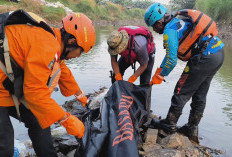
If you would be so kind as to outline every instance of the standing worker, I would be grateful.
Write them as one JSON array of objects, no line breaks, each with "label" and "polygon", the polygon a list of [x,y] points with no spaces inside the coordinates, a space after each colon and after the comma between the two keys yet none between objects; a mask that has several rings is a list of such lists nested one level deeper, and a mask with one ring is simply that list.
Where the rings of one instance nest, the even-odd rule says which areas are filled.
[{"label": "standing worker", "polygon": [[[135,61],[139,62],[140,66],[128,80],[128,82],[132,83],[136,81],[136,80],[140,75],[140,84],[149,84],[154,63],[155,43],[154,45],[152,33],[146,27],[138,26],[123,26],[117,31],[113,31],[109,36],[107,41],[108,47],[108,51],[111,56],[111,62],[112,68],[114,73],[112,77],[112,83],[113,83],[118,80],[122,80],[122,78],[126,69],[130,66],[135,69]],[[121,56],[119,60],[117,62],[117,57],[119,53]]]},{"label": "standing worker", "polygon": [[58,29],[52,28],[42,21],[37,21],[23,10],[19,10],[12,13],[5,13],[0,15],[1,20],[0,41],[0,54],[1,58],[0,81],[0,141],[0,151],[1,157],[12,157],[14,152],[14,132],[9,116],[13,117],[22,121],[28,129],[28,133],[33,145],[35,152],[38,157],[56,157],[57,155],[53,146],[51,134],[50,130],[50,126],[56,122],[58,122],[65,127],[68,134],[82,138],[85,128],[82,122],[77,118],[69,113],[66,113],[50,96],[58,83],[61,91],[64,96],[69,96],[74,95],[84,106],[87,102],[87,98],[76,82],[71,72],[66,65],[64,60],[79,57],[83,51],[86,53],[95,45],[95,31],[92,22],[88,17],[81,13],[73,14],[69,15],[62,20],[64,26]]},{"label": "standing worker", "polygon": [[177,58],[183,61],[188,61],[186,66],[179,80],[176,85],[171,101],[171,105],[168,112],[166,119],[161,120],[160,125],[160,133],[169,134],[175,133],[177,130],[176,125],[185,104],[192,98],[191,109],[188,121],[188,123],[181,127],[178,131],[198,143],[198,126],[201,119],[202,118],[206,103],[206,98],[211,81],[213,77],[223,64],[224,58],[224,51],[223,49],[224,45],[221,40],[217,36],[218,32],[216,27],[216,23],[209,17],[200,11],[188,9],[178,11],[176,15],[174,16],[167,13],[167,8],[159,3],[153,3],[146,11],[144,18],[147,25],[153,27],[153,30],[158,33],[163,35],[164,48],[166,49],[166,55],[160,67],[156,71],[150,84],[161,84],[164,79],[164,76],[168,76],[169,74],[177,64]]}]

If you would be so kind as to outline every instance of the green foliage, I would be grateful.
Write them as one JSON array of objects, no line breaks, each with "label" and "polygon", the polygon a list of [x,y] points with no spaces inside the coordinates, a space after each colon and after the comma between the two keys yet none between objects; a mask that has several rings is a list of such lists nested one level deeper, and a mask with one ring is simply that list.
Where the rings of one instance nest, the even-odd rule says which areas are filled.
[{"label": "green foliage", "polygon": [[[97,5],[92,3],[88,0],[80,0],[75,6],[74,11],[82,12],[86,14],[86,15],[90,17],[90,19],[94,20],[98,19],[109,20],[126,19],[131,18],[143,18],[143,17],[145,10],[139,9],[138,8],[132,9],[127,9],[122,7],[121,5],[115,4],[111,2],[107,2],[103,5]],[[94,7],[91,6],[93,6],[94,4]]]},{"label": "green foliage", "polygon": [[176,10],[183,9],[193,9],[195,5],[196,1],[197,0],[171,0],[170,2],[172,6],[172,8]]},{"label": "green foliage", "polygon": [[43,17],[44,17],[50,22],[60,22],[65,15],[66,17],[66,12],[63,8],[59,7],[57,8],[44,6],[43,8],[43,12],[42,13]]},{"label": "green foliage", "polygon": [[95,0],[96,4],[100,4],[103,0]]},{"label": "green foliage", "polygon": [[185,9],[190,8],[188,9],[194,8],[201,11],[205,13],[214,19],[214,20],[219,21],[223,20],[228,22],[232,22],[232,10],[231,8],[232,4],[232,0],[171,0],[172,8],[177,9]]},{"label": "green foliage", "polygon": [[144,16],[145,12],[146,11],[138,8],[134,8],[136,9],[131,9],[127,11],[126,10],[128,17],[130,17],[140,19],[142,19]]},{"label": "green foliage", "polygon": [[[71,9],[75,12],[81,12],[85,14],[92,20],[108,20],[113,21],[122,19],[124,20],[128,19],[130,20],[143,18],[145,10],[151,3],[145,2],[139,2],[137,1],[133,2],[129,0],[118,0],[117,2],[118,4],[103,0],[45,0],[48,2],[56,2],[58,1]],[[50,23],[56,22],[60,22],[63,17],[67,15],[64,9],[60,7],[57,8],[40,5],[42,4],[37,2],[39,1],[29,0],[21,0],[17,5],[14,3],[6,2],[4,0],[4,6],[6,6],[3,10],[3,8],[0,9],[0,13],[2,10],[3,12],[11,10],[22,9],[27,10],[25,11],[30,11],[40,16]],[[131,4],[129,5],[124,7],[120,4]],[[138,9],[137,7],[143,8],[142,7],[145,9]],[[2,0],[0,0],[1,3],[3,3]],[[147,5],[143,5],[143,3],[145,4]]]},{"label": "green foliage", "polygon": [[120,19],[121,15],[120,17],[121,13],[121,10],[118,5],[116,5],[113,3],[106,3],[106,6],[108,14],[112,17],[119,18]]},{"label": "green foliage", "polygon": [[109,14],[107,8],[102,6],[99,6],[95,8],[96,15],[95,16],[96,19],[109,20],[113,19],[112,18]]},{"label": "green foliage", "polygon": [[14,3],[12,2],[11,2],[8,0],[0,0],[0,5],[9,5]]},{"label": "green foliage", "polygon": [[232,1],[230,0],[197,0],[196,5],[196,9],[202,11],[210,16],[215,20],[218,21],[222,20],[226,20],[228,22],[232,22],[232,11],[231,7],[232,5]]},{"label": "green foliage", "polygon": [[94,12],[94,8],[92,8],[89,2],[90,1],[81,1],[76,5],[76,9],[74,11],[82,12],[88,14],[93,14]]},{"label": "green foliage", "polygon": [[59,2],[65,5],[69,5],[73,3],[73,0],[45,0],[48,2]]}]

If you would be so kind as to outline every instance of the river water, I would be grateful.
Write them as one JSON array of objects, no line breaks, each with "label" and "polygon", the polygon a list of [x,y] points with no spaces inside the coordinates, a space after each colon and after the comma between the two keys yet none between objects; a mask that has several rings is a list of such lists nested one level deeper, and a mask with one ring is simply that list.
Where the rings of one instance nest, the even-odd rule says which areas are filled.
[{"label": "river water", "polygon": [[[199,136],[203,139],[199,142],[203,145],[223,150],[225,153],[222,157],[227,157],[232,156],[232,83],[232,53],[231,55],[232,46],[229,41],[224,41],[226,45],[225,48],[225,62],[212,81],[210,89],[208,93],[206,108],[202,119],[199,126]],[[97,39],[96,44],[90,53],[84,54],[79,58],[72,59],[66,62],[73,74],[81,89],[82,89],[87,93],[91,93],[98,90],[101,87],[105,87],[109,88],[111,85],[111,81],[109,77],[111,68],[110,57],[107,51],[107,45],[106,40],[109,32],[113,31],[113,28],[109,27],[97,28]],[[178,59],[178,64],[166,79],[166,81],[160,85],[154,85],[152,91],[152,106],[153,113],[159,115],[164,119],[169,109],[171,99],[175,85],[179,78],[184,68],[186,63],[182,62]],[[165,54],[162,41],[162,35],[154,34],[156,46],[155,64],[153,70],[153,74],[156,69],[160,65]],[[13,120],[15,131],[15,135],[17,139],[22,139],[27,138],[25,132],[26,130],[22,124],[20,124]],[[177,124],[182,125],[187,122],[190,109],[190,101],[185,106],[183,113]],[[63,104],[65,101],[75,98],[71,97],[66,98],[59,92],[55,92],[52,96],[59,104]],[[128,79],[133,73],[130,67],[126,72],[124,79]],[[134,83],[139,85],[139,80]]]}]

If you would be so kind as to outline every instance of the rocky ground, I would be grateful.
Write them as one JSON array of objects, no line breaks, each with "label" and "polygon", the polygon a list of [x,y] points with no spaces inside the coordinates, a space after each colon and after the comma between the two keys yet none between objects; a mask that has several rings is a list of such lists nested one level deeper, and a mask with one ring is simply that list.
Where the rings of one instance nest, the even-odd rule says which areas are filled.
[{"label": "rocky ground", "polygon": [[145,157],[211,157],[214,155],[222,154],[223,153],[219,150],[214,149],[196,144],[197,143],[192,143],[188,138],[182,135],[177,133],[166,137],[162,139],[157,140],[158,134],[158,130],[154,129],[149,129],[148,131],[148,135],[146,141],[143,146],[144,151],[140,151],[140,154]]},{"label": "rocky ground", "polygon": [[[140,157],[213,157],[213,155],[222,154],[222,151],[210,148],[193,143],[186,137],[177,133],[162,139],[158,138],[158,129],[148,129],[147,133],[147,137],[145,143],[141,146],[138,147]],[[57,124],[52,126],[52,135],[54,139],[55,147],[58,153],[58,157],[74,157],[75,150],[78,146],[78,142],[74,137],[67,134],[65,129]],[[102,87],[99,91],[91,94],[88,94],[90,102],[89,105],[90,108],[93,109],[99,108],[104,97],[108,90]],[[19,150],[21,156],[26,156],[31,157],[35,156],[30,140],[21,142],[17,141],[16,140],[15,145]],[[73,114],[80,114],[80,108],[82,108],[81,104],[75,100],[72,100],[65,103],[62,107],[69,112]]]},{"label": "rocky ground", "polygon": [[225,40],[232,40],[232,23],[229,23],[225,21],[221,21],[223,22],[217,23],[217,25],[219,33],[219,37],[220,37]]},{"label": "rocky ground", "polygon": [[[177,133],[162,139],[161,140],[158,136],[158,130],[156,129],[148,129],[147,136],[145,143],[141,146],[138,147],[140,156],[143,157],[211,157],[215,155],[223,153],[222,151],[210,148],[193,143],[186,137],[182,135]],[[61,151],[60,156],[63,157],[63,153],[65,149],[68,149],[64,152],[66,152],[70,151],[67,155],[68,157],[72,157],[74,153],[75,152],[70,150],[76,147],[75,146],[76,139],[66,134],[67,133],[63,130],[64,135],[60,136],[57,136],[57,132],[61,132],[60,127],[59,127],[55,129],[57,130],[53,130],[53,136],[56,136],[56,141],[57,150]],[[90,108],[99,108],[102,100],[107,91],[106,89],[102,88],[100,91],[93,94],[90,94],[92,102],[90,104]],[[64,106],[63,107],[67,110],[73,113],[76,107],[76,110],[80,105],[75,100],[71,100],[73,101],[66,102]],[[156,117],[158,117],[154,115],[150,116]]]}]

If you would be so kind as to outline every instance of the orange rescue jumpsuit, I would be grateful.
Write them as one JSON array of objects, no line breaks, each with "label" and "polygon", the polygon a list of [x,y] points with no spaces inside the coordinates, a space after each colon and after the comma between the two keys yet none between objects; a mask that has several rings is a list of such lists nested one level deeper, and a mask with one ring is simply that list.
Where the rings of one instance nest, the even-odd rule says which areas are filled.
[{"label": "orange rescue jumpsuit", "polygon": [[[57,39],[50,33],[39,27],[32,26],[26,25],[10,25],[5,27],[5,30],[9,45],[10,54],[13,58],[24,71],[24,83],[23,87],[24,95],[25,99],[30,110],[35,116],[39,122],[40,126],[44,129],[48,127],[59,120],[65,116],[65,112],[51,97],[51,93],[48,88],[47,83],[52,71],[50,67],[50,63],[55,59],[55,55],[58,55],[59,59],[61,52],[61,36],[60,29],[53,28],[56,35]],[[78,85],[75,80],[71,72],[66,65],[66,64],[58,59],[58,63],[60,64],[61,71],[61,75],[58,83],[62,94],[65,96],[70,96],[76,93],[80,90]],[[6,107],[9,106],[14,106],[13,100],[8,91],[4,89],[2,83],[6,77],[6,76],[0,68],[0,106]]]}]

